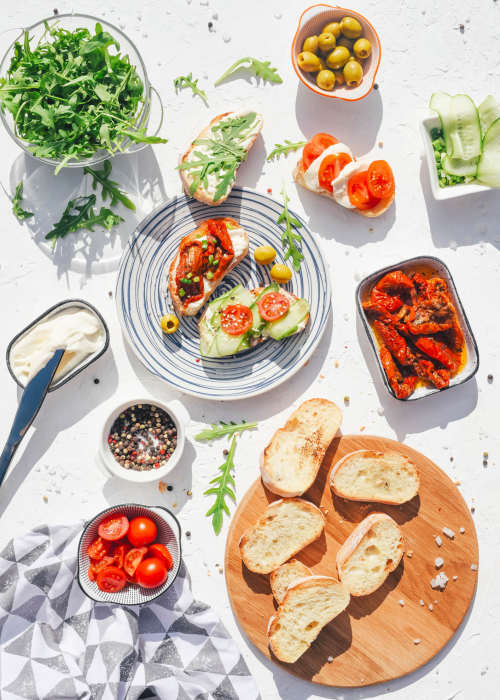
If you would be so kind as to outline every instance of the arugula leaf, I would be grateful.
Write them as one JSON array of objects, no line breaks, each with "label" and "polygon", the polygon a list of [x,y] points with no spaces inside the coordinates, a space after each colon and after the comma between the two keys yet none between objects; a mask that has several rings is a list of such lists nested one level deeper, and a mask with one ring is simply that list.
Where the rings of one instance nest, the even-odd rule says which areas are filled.
[{"label": "arugula leaf", "polygon": [[236,498],[234,493],[235,483],[230,471],[234,469],[234,455],[236,444],[236,437],[234,436],[227,456],[225,462],[218,468],[221,473],[208,483],[215,485],[204,492],[204,495],[213,495],[217,498],[211,508],[207,511],[206,516],[212,516],[212,523],[215,534],[219,534],[222,527],[224,511],[227,515],[231,515],[225,500],[228,496],[236,503]]},{"label": "arugula leaf", "polygon": [[300,270],[301,263],[304,257],[300,250],[296,247],[296,242],[302,242],[302,236],[296,231],[303,226],[299,221],[290,214],[288,207],[289,198],[283,185],[282,193],[284,200],[283,211],[277,220],[277,224],[285,223],[285,229],[282,234],[282,244],[286,250],[284,258],[285,261],[291,257],[293,266],[296,271]]},{"label": "arugula leaf", "polygon": [[88,196],[81,196],[69,201],[59,221],[55,224],[53,228],[45,237],[46,240],[52,240],[55,242],[59,238],[63,238],[68,234],[83,229],[93,231],[95,226],[100,226],[109,230],[125,220],[118,215],[113,213],[109,208],[101,207],[100,211],[96,214],[94,210],[94,206],[96,202],[96,195],[92,194]]},{"label": "arugula leaf", "polygon": [[21,180],[16,187],[15,193],[12,199],[12,210],[17,219],[21,221],[28,219],[34,216],[34,213],[23,209],[21,206],[21,203],[23,199],[23,183]]},{"label": "arugula leaf", "polygon": [[242,66],[252,71],[256,77],[268,82],[278,84],[283,82],[276,69],[270,65],[270,61],[261,61],[253,57],[244,57],[233,63],[213,85],[217,86],[225,80],[238,68]]},{"label": "arugula leaf", "polygon": [[193,94],[201,97],[206,106],[209,106],[207,97],[206,93],[202,89],[198,87],[198,79],[193,79],[191,72],[186,76],[180,76],[174,79],[174,86],[177,92],[182,89],[190,87],[193,93]]},{"label": "arugula leaf", "polygon": [[111,161],[105,161],[102,170],[96,170],[89,167],[84,167],[84,173],[91,175],[93,179],[93,189],[96,190],[99,183],[101,186],[101,192],[103,201],[110,197],[110,206],[114,206],[119,202],[129,209],[135,210],[136,206],[127,196],[125,192],[120,189],[118,182],[108,179],[112,169]]},{"label": "arugula leaf", "polygon": [[295,151],[307,144],[307,141],[292,142],[286,138],[284,144],[275,144],[274,148],[269,154],[266,160],[270,161],[274,159],[279,159],[282,155],[287,156],[290,152]]},{"label": "arugula leaf", "polygon": [[237,424],[233,421],[226,423],[220,420],[220,424],[211,424],[210,428],[206,428],[194,436],[196,440],[213,440],[227,435],[231,437],[238,433],[250,430],[258,426],[258,422],[247,423],[244,419],[241,423]]}]

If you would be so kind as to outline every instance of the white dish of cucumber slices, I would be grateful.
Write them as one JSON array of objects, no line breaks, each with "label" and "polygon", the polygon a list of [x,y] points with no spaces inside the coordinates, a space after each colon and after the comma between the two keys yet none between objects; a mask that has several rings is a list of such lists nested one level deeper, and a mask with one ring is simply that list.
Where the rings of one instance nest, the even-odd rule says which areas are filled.
[{"label": "white dish of cucumber slices", "polygon": [[[155,211],[140,224],[123,255],[117,280],[116,297],[117,312],[125,335],[135,354],[149,370],[178,390],[204,399],[221,400],[244,399],[273,389],[288,379],[308,361],[322,337],[331,308],[329,273],[321,249],[306,224],[297,214],[291,213],[302,225],[299,231],[302,237],[301,249],[304,256],[299,272],[293,272],[291,281],[278,290],[292,295],[288,314],[278,321],[261,323],[256,313],[254,332],[236,340],[219,332],[213,323],[204,329],[199,327],[200,319],[210,319],[210,311],[227,295],[242,295],[235,301],[253,308],[251,291],[257,294],[275,290],[267,266],[257,265],[252,254],[256,247],[268,244],[277,250],[276,263],[284,262],[281,238],[284,229],[276,222],[282,211],[282,204],[267,196],[245,188],[234,188],[226,201],[215,210],[184,195],[173,198]],[[249,237],[249,253],[222,281],[213,295],[197,316],[181,317],[178,330],[170,335],[162,334],[160,318],[173,310],[168,290],[168,270],[183,237],[197,228],[202,220],[215,216],[233,218],[241,223]]]},{"label": "white dish of cucumber slices", "polygon": [[[500,187],[500,104],[491,94],[477,107],[472,99],[466,95],[456,95],[452,96],[442,92],[432,94],[429,107],[437,115],[423,120],[421,124],[421,132],[426,153],[432,191],[435,199],[446,199],[481,192]],[[436,138],[439,129],[440,135]]]}]

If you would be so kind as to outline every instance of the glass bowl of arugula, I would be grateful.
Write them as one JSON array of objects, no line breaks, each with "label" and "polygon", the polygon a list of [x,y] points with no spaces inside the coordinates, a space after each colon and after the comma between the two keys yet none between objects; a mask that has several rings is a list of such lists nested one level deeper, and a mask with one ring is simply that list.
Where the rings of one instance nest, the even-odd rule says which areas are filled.
[{"label": "glass bowl of arugula", "polygon": [[65,14],[47,18],[21,31],[5,54],[0,65],[0,116],[9,134],[18,145],[35,158],[56,167],[56,174],[63,167],[80,167],[96,165],[117,153],[134,152],[152,143],[166,142],[157,136],[163,117],[162,105],[160,123],[154,134],[147,134],[151,113],[153,89],[149,82],[144,62],[131,40],[115,26],[91,16],[80,14]]}]

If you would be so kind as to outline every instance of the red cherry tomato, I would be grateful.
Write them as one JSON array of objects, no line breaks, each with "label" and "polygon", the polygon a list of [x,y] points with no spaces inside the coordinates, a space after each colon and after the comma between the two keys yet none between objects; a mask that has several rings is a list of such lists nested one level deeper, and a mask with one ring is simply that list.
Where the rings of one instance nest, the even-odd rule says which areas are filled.
[{"label": "red cherry tomato", "polygon": [[258,302],[258,307],[261,317],[266,321],[274,321],[284,316],[288,312],[290,305],[289,299],[284,295],[278,292],[271,292],[264,295]]},{"label": "red cherry tomato", "polygon": [[107,567],[112,566],[115,562],[114,556],[110,556],[106,555],[102,559],[98,560],[94,560],[90,563],[88,572],[89,580],[94,581],[98,572]]},{"label": "red cherry tomato", "polygon": [[98,537],[88,546],[87,551],[88,554],[91,559],[98,560],[102,559],[110,551],[111,547],[110,543],[104,540],[100,537]]},{"label": "red cherry tomato", "polygon": [[167,567],[163,561],[155,557],[144,559],[138,566],[135,574],[137,582],[139,585],[145,588],[155,588],[163,584],[166,580],[168,576]]},{"label": "red cherry tomato", "polygon": [[339,141],[334,137],[325,133],[318,133],[307,143],[303,150],[302,162],[304,170],[307,170],[313,161],[323,153],[323,151],[331,145],[335,145]]},{"label": "red cherry tomato", "polygon": [[128,535],[129,542],[135,547],[139,547],[147,545],[151,543],[156,539],[157,533],[157,527],[154,521],[147,517],[136,517],[130,521],[130,525]]},{"label": "red cherry tomato", "polygon": [[391,197],[394,192],[395,188],[394,176],[392,170],[387,162],[383,160],[379,160],[371,163],[368,169],[368,188],[372,197],[383,199]]},{"label": "red cherry tomato", "polygon": [[140,547],[138,548],[132,548],[126,555],[124,559],[123,567],[127,576],[134,577],[137,568],[141,561],[142,561],[148,550],[147,547]]},{"label": "red cherry tomato", "polygon": [[253,326],[253,314],[249,307],[242,304],[233,304],[226,307],[221,314],[221,328],[227,333],[232,336],[237,336],[242,335],[248,331]]},{"label": "red cherry tomato", "polygon": [[129,527],[129,521],[127,517],[121,514],[114,514],[101,521],[98,527],[98,534],[105,540],[112,541],[119,540],[127,534]]},{"label": "red cherry tomato", "polygon": [[338,154],[333,154],[325,157],[320,166],[318,174],[319,182],[320,186],[333,193],[333,187],[332,182],[339,174],[344,167],[350,162],[352,162],[352,158],[346,153],[340,153]]},{"label": "red cherry tomato", "polygon": [[120,543],[114,548],[113,552],[113,556],[115,563],[119,568],[123,568],[124,564],[125,557],[127,553],[130,549],[130,545],[127,543]]},{"label": "red cherry tomato", "polygon": [[353,175],[349,180],[347,187],[349,200],[353,206],[361,210],[366,210],[372,208],[379,203],[380,199],[372,196],[368,187],[368,171],[363,171]]},{"label": "red cherry tomato", "polygon": [[172,568],[173,564],[173,559],[168,549],[165,545],[158,543],[154,543],[148,547],[147,557],[154,557],[159,559],[164,562],[164,563],[169,571]]},{"label": "red cherry tomato", "polygon": [[96,578],[97,584],[100,590],[107,592],[117,592],[123,589],[127,581],[126,576],[123,570],[115,566],[108,566],[99,571]]}]

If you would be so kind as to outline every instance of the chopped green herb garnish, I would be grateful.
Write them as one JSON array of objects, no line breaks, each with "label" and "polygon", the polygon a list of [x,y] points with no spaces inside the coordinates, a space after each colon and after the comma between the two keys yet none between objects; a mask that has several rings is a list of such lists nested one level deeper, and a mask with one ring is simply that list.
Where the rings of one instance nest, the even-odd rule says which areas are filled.
[{"label": "chopped green herb garnish", "polygon": [[430,132],[435,159],[439,185],[442,188],[470,181],[473,179],[462,176],[448,174],[444,169],[442,165],[442,161],[446,156],[446,145],[442,129],[438,128],[432,128]]},{"label": "chopped green herb garnish", "polygon": [[212,271],[208,271],[206,274],[206,278],[209,280],[212,280],[214,276],[214,273]]},{"label": "chopped green herb garnish", "polygon": [[212,254],[210,254],[208,258],[208,262],[211,264],[212,264],[214,259],[214,255]]},{"label": "chopped green herb garnish", "polygon": [[191,72],[186,76],[180,76],[174,79],[174,86],[177,92],[181,89],[187,88],[191,88],[193,94],[201,97],[206,106],[209,106],[207,97],[206,93],[202,89],[198,87],[198,79],[193,79]]},{"label": "chopped green herb garnish", "polygon": [[214,262],[213,260],[213,266],[216,267],[219,265],[219,260],[215,260]]},{"label": "chopped green herb garnish", "polygon": [[193,283],[199,283],[200,279],[200,277],[199,276],[195,276],[193,281],[195,282]]},{"label": "chopped green herb garnish", "polygon": [[13,115],[16,135],[23,139],[35,157],[60,160],[56,173],[70,160],[89,158],[102,148],[112,154],[125,149],[128,139],[135,142],[164,143],[165,139],[147,135],[144,127],[136,127],[139,116],[145,107],[144,85],[128,56],[121,54],[118,42],[96,22],[94,35],[86,28],[65,29],[57,25],[45,22],[45,35],[32,47],[30,35],[25,30],[23,41],[16,41],[6,76],[0,79],[0,106]]},{"label": "chopped green herb garnish", "polygon": [[180,279],[181,283],[184,284],[188,285],[190,284],[190,280],[188,278],[184,277]]},{"label": "chopped green herb garnish", "polygon": [[109,230],[125,220],[118,215],[113,213],[109,208],[101,207],[100,211],[96,214],[94,210],[94,206],[96,202],[96,194],[86,196],[80,196],[73,200],[69,201],[64,211],[60,220],[55,224],[53,228],[44,238],[55,241],[66,236],[66,235],[83,229],[93,231],[95,226],[100,226]]},{"label": "chopped green herb garnish", "polygon": [[270,61],[261,61],[253,57],[244,57],[233,63],[213,85],[217,86],[226,79],[238,68],[243,66],[253,72],[256,77],[271,83],[281,83],[283,82],[276,69],[270,65]]},{"label": "chopped green herb garnish", "polygon": [[302,241],[302,237],[297,230],[303,226],[300,222],[290,214],[288,207],[289,198],[283,185],[282,193],[284,201],[283,210],[277,221],[278,224],[285,223],[285,229],[282,234],[282,244],[286,250],[284,257],[284,261],[291,257],[293,266],[296,271],[300,270],[301,263],[304,257],[300,250],[297,247],[296,243]]},{"label": "chopped green herb garnish", "polygon": [[205,238],[205,240],[203,240],[202,245],[202,250],[206,250],[208,247],[208,242]]},{"label": "chopped green herb garnish", "polygon": [[105,202],[109,196],[110,199],[110,206],[114,206],[119,202],[129,209],[135,210],[136,206],[127,196],[125,192],[120,189],[119,183],[109,179],[112,168],[110,161],[105,161],[102,170],[96,170],[89,167],[84,167],[84,172],[93,178],[93,189],[96,190],[99,183],[101,186],[101,192],[102,198]]},{"label": "chopped green herb garnish", "polygon": [[290,152],[295,151],[302,147],[306,145],[307,141],[292,142],[286,138],[284,144],[276,144],[272,150],[267,157],[267,161],[270,161],[274,159],[279,159],[283,155],[287,156]]},{"label": "chopped green herb garnish", "polygon": [[194,436],[196,440],[210,440],[217,439],[224,436],[234,436],[235,434],[250,430],[258,426],[258,422],[247,422],[243,420],[238,424],[233,421],[229,423],[222,421],[218,424],[215,423],[211,424],[210,428],[206,428]]},{"label": "chopped green herb garnish", "polygon": [[21,203],[23,199],[23,183],[21,180],[16,187],[15,193],[12,199],[12,210],[15,216],[21,221],[28,219],[34,216],[34,213],[26,210],[21,207]]},{"label": "chopped green herb garnish", "polygon": [[180,288],[182,289],[179,289],[178,293],[181,298],[185,296],[186,293],[184,289]]}]

